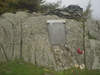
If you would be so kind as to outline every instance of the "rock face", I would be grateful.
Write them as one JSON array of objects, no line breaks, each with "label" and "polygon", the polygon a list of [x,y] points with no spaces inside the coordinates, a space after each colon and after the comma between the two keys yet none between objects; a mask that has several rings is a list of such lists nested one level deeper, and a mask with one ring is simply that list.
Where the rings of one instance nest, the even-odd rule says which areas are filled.
[{"label": "rock face", "polygon": [[[17,12],[16,14],[8,13],[3,14],[0,18],[0,62],[5,62],[3,61],[18,59],[22,58],[26,61],[30,62],[34,64],[43,66],[55,69],[56,70],[60,70],[67,69],[71,67],[75,64],[82,64],[84,63],[84,59],[83,55],[79,55],[77,52],[77,50],[78,48],[83,49],[83,30],[81,22],[76,21],[71,19],[65,19],[66,21],[66,42],[65,46],[55,45],[51,45],[50,42],[48,34],[48,29],[47,20],[54,19],[56,20],[61,18],[54,15],[47,15],[45,16],[41,14],[35,14],[37,13],[31,14],[30,14],[26,12]],[[96,69],[100,69],[100,65],[99,67],[100,61],[100,56],[99,51],[100,53],[100,49],[99,45],[100,45],[99,39],[100,41],[99,36],[98,34],[100,33],[99,30],[100,23],[95,21],[88,20],[88,21],[86,24],[86,56],[87,64],[88,68]]]},{"label": "rock face", "polygon": [[50,11],[46,14],[48,14],[51,15],[49,14],[53,15],[51,14],[56,15],[63,18],[72,19],[77,19],[77,20],[83,16],[83,8],[79,7],[81,6],[75,5],[70,5],[67,7],[62,9],[58,9]]},{"label": "rock face", "polygon": [[[99,67],[100,63],[100,37],[99,39],[100,35],[99,36],[100,32],[100,27],[99,29],[100,25],[100,22],[98,21],[91,20],[89,19],[86,24],[87,25],[86,28],[86,43],[87,57],[87,64],[90,69],[92,68],[93,69],[100,69],[100,65]],[[91,60],[90,61],[90,59],[91,59]],[[92,65],[92,66],[91,67],[91,65]]]}]

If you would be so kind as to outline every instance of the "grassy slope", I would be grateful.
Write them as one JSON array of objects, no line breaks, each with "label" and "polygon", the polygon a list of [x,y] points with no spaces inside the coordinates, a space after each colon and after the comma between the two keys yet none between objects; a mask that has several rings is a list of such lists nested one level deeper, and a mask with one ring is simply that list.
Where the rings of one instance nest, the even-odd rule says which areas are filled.
[{"label": "grassy slope", "polygon": [[0,64],[0,75],[100,75],[100,70],[82,70],[73,68],[65,71],[57,72],[50,70],[46,69],[46,68],[34,66],[33,64],[22,62],[17,62],[19,61],[15,62],[10,62],[6,64]]}]

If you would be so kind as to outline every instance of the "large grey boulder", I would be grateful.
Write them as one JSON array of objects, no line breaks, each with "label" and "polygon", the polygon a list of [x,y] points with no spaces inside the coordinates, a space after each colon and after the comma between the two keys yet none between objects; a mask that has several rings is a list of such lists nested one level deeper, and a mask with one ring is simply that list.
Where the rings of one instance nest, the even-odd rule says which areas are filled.
[{"label": "large grey boulder", "polygon": [[[53,45],[51,45],[48,34],[48,29],[47,20],[54,19],[54,20],[61,19],[60,17],[53,15],[44,15],[35,13],[31,14],[30,14],[26,12],[17,12],[16,14],[8,13],[3,14],[0,18],[0,62],[9,60],[20,59],[21,56],[25,61],[30,62],[34,64],[43,66],[55,69],[56,70],[60,70],[67,69],[73,66],[75,65],[73,64],[84,64],[84,55],[81,55],[77,53],[77,49],[80,48],[82,51],[83,49],[83,28],[82,23],[72,19],[65,19],[66,23],[65,25],[66,27],[66,31],[65,29],[66,35],[66,42],[65,46]],[[100,68],[98,66],[100,62],[99,61],[100,56],[99,53],[100,49],[99,44],[100,46],[99,37],[99,22],[93,22],[92,20],[88,20],[86,23],[86,32],[85,30],[86,35],[85,39],[86,43],[86,60],[88,68],[93,69]],[[95,37],[97,38],[92,38]],[[92,36],[94,37],[91,37]]]}]

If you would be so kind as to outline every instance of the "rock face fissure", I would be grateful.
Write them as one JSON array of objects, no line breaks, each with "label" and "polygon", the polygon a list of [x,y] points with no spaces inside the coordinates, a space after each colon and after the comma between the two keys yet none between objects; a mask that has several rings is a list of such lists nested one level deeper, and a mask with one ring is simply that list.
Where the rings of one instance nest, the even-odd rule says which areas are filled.
[{"label": "rock face fissure", "polygon": [[[75,65],[73,64],[84,64],[84,55],[79,54],[78,55],[77,50],[79,47],[82,51],[83,49],[83,27],[81,22],[76,21],[72,19],[65,19],[66,21],[66,42],[65,46],[55,45],[51,45],[50,42],[48,34],[48,28],[46,22],[47,20],[52,19],[57,20],[61,19],[61,18],[54,15],[45,15],[45,16],[41,14],[30,14],[26,12],[17,12],[16,14],[8,13],[3,14],[0,18],[0,62],[4,62],[10,60],[19,59],[21,58],[25,60],[34,64],[43,66],[51,68],[56,70],[60,70],[67,69],[73,66]],[[100,69],[100,37],[100,23],[96,21],[89,19],[86,23],[86,32],[85,30],[86,35],[85,39],[86,45],[86,62],[89,69]]]}]

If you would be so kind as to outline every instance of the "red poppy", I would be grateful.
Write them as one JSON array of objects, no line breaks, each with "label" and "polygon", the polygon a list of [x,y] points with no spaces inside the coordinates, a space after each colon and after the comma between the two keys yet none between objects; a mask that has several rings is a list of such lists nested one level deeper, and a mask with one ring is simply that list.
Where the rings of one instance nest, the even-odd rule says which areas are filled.
[{"label": "red poppy", "polygon": [[79,47],[77,50],[78,55],[79,54],[83,54],[84,52],[82,49],[81,51]]}]

